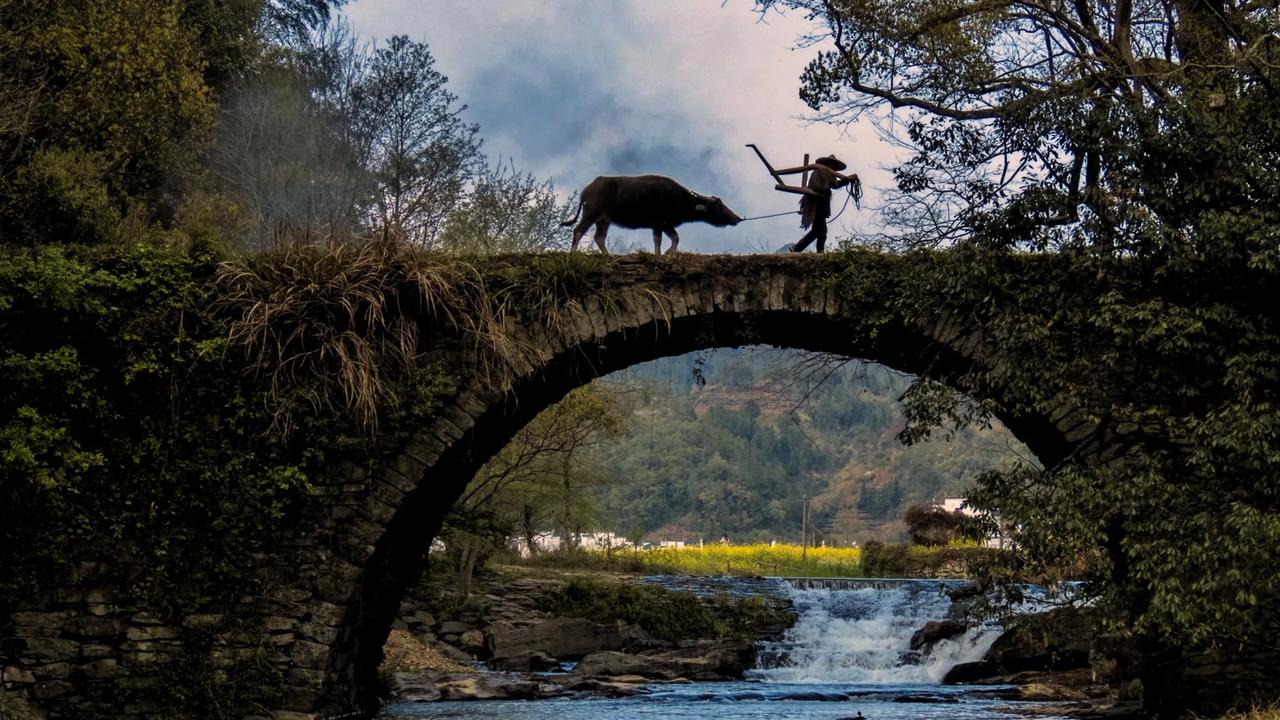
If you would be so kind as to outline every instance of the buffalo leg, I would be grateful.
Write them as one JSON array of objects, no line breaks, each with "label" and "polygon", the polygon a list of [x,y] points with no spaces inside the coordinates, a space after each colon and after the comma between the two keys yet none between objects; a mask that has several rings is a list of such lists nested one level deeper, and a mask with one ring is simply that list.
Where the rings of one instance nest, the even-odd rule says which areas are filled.
[{"label": "buffalo leg", "polygon": [[679,237],[675,229],[672,228],[665,231],[671,242],[670,246],[666,254],[674,254],[677,252],[677,248],[679,241]]},{"label": "buffalo leg", "polygon": [[655,255],[661,255],[661,240],[662,230],[654,228],[652,232],[653,232],[653,238],[655,250]]},{"label": "buffalo leg", "polygon": [[579,242],[585,235],[589,227],[601,219],[602,214],[598,210],[594,210],[589,208],[584,208],[583,217],[574,228],[571,248],[571,252],[577,250]]},{"label": "buffalo leg", "polygon": [[575,226],[572,239],[571,252],[576,251],[580,241],[586,233],[588,227],[594,222],[594,218],[584,217],[582,221]]},{"label": "buffalo leg", "polygon": [[606,243],[607,232],[610,226],[610,222],[607,218],[603,218],[597,221],[594,239],[601,253],[608,254]]}]

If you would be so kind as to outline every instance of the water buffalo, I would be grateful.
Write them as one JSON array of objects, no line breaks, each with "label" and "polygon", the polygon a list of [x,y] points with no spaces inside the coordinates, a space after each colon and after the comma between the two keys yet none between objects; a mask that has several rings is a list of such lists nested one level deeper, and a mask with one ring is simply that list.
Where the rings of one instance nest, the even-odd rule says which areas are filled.
[{"label": "water buffalo", "polygon": [[689,190],[670,178],[655,174],[629,177],[597,177],[585,187],[580,196],[580,204],[575,216],[561,223],[562,227],[577,224],[573,231],[572,250],[576,250],[589,225],[596,224],[594,239],[601,252],[607,253],[605,241],[609,227],[613,222],[624,228],[652,228],[656,255],[661,253],[661,236],[664,232],[672,241],[668,253],[676,252],[679,240],[675,227],[686,222],[701,221],[720,227],[738,224],[741,219],[717,197],[703,195]]}]

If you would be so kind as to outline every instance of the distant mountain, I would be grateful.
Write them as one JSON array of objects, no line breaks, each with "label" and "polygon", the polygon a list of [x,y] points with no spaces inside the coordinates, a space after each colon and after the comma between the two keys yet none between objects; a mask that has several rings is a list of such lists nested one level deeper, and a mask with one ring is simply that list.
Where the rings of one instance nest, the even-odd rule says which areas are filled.
[{"label": "distant mountain", "polygon": [[1003,426],[963,429],[949,442],[935,439],[906,448],[895,437],[905,424],[898,399],[913,378],[873,363],[839,361],[797,352],[763,348],[727,349],[656,360],[607,377],[606,382],[627,387],[636,404],[628,432],[604,451],[603,468],[613,477],[598,492],[601,526],[632,536],[643,534],[660,539],[718,539],[725,534],[735,542],[779,540],[799,542],[803,505],[809,501],[817,539],[837,544],[905,538],[901,516],[908,506],[963,495],[978,473],[1032,456]]}]

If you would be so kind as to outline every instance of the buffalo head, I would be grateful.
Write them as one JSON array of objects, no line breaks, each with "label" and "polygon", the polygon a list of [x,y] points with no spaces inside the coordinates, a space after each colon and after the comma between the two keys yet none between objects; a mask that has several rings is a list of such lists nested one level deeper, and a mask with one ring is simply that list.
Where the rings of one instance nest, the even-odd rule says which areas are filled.
[{"label": "buffalo head", "polygon": [[694,208],[698,215],[698,219],[712,225],[721,227],[737,225],[741,220],[739,216],[726,206],[720,198],[715,196],[702,196]]}]

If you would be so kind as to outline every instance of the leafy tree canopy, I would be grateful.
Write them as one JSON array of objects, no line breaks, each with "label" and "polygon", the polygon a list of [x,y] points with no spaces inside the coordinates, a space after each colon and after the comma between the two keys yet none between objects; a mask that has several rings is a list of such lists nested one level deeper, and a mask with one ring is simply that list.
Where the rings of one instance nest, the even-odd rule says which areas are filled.
[{"label": "leafy tree canopy", "polygon": [[812,39],[828,45],[804,72],[800,96],[826,119],[842,122],[902,109],[908,121],[893,124],[915,154],[896,171],[899,191],[887,207],[889,219],[910,228],[904,239],[913,244],[936,244],[968,239],[1002,246],[1069,248],[1087,246],[1109,255],[1165,260],[1182,256],[1276,267],[1275,198],[1280,187],[1276,161],[1280,143],[1276,88],[1280,75],[1280,19],[1271,3],[1227,0],[961,0],[899,3],[882,0],[758,0],[757,7],[805,10],[825,29]]}]

